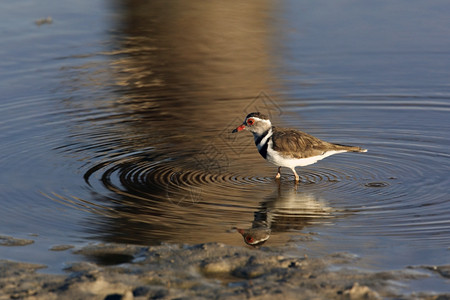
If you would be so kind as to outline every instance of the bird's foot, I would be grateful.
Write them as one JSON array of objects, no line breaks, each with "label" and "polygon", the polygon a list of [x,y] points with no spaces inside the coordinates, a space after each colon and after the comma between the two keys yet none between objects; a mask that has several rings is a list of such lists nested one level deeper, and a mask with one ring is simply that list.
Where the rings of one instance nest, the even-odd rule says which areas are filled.
[{"label": "bird's foot", "polygon": [[297,184],[300,180],[300,177],[298,175],[295,171],[296,170],[292,170],[294,171],[295,181]]},{"label": "bird's foot", "polygon": [[279,167],[278,170],[277,175],[276,173],[275,179],[279,180],[281,177],[281,171],[280,173],[281,167]]}]

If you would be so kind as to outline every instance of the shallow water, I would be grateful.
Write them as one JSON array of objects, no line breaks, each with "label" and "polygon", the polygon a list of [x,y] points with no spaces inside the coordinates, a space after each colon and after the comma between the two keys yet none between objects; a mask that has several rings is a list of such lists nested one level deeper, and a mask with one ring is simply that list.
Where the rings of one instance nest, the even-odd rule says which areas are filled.
[{"label": "shallow water", "polygon": [[[143,244],[220,242],[243,246],[242,237],[231,228],[247,228],[263,224],[273,231],[265,246],[290,246],[313,255],[344,250],[362,256],[361,267],[388,269],[413,265],[449,263],[450,231],[449,213],[450,79],[448,4],[440,0],[424,6],[421,1],[362,3],[337,2],[307,3],[293,1],[232,3],[208,2],[139,3],[124,1],[115,3],[79,1],[68,6],[45,1],[45,5],[9,3],[0,12],[7,25],[0,33],[3,43],[1,51],[0,153],[0,234],[36,240],[33,245],[17,248],[0,247],[2,258],[29,260],[47,264],[55,272],[68,254],[47,251],[52,245],[67,244],[77,245],[92,241],[122,242]],[[356,145],[369,149],[367,153],[339,154],[298,170],[301,180],[297,187],[289,170],[285,169],[280,185],[273,178],[277,170],[258,155],[250,133],[230,134],[249,112],[258,110],[269,114],[276,125],[297,128],[331,142]],[[37,26],[34,21],[51,15],[53,23]]]}]

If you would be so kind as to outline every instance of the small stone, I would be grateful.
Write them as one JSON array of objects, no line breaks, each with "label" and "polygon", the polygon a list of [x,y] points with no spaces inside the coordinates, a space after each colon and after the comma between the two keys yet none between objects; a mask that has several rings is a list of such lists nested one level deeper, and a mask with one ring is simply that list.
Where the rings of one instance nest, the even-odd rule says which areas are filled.
[{"label": "small stone", "polygon": [[202,267],[202,271],[205,273],[227,273],[231,272],[232,268],[232,266],[226,261],[224,260],[220,260],[218,261],[204,264]]},{"label": "small stone", "polygon": [[351,289],[350,290],[346,290],[343,294],[344,294],[345,299],[351,299],[349,300],[356,299],[366,299],[370,300],[375,299],[381,299],[381,297],[377,293],[366,286],[360,286],[358,282],[354,283]]},{"label": "small stone", "polygon": [[38,27],[39,26],[46,24],[52,24],[53,22],[52,16],[51,18],[50,16],[48,17],[39,19],[35,21],[35,23]]}]

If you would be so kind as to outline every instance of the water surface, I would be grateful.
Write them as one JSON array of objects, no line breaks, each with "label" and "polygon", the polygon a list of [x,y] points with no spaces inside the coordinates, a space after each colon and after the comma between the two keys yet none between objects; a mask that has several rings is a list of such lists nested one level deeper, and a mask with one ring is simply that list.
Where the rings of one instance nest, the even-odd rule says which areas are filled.
[{"label": "water surface", "polygon": [[[311,3],[293,1],[207,2],[144,2],[118,1],[113,5],[102,1],[72,3],[69,7],[46,1],[45,5],[4,3],[1,15],[8,25],[0,33],[3,43],[1,51],[0,153],[0,234],[36,240],[33,245],[17,248],[0,247],[2,258],[30,260],[48,264],[54,272],[70,254],[47,252],[54,244],[82,245],[89,241],[123,242],[140,244],[220,242],[244,246],[242,237],[231,228],[249,228],[262,225],[272,230],[266,246],[295,248],[314,256],[343,250],[362,256],[361,267],[388,269],[413,265],[449,263],[450,232],[449,149],[450,78],[447,3],[439,0],[428,6],[419,1],[356,3],[347,1]],[[316,164],[297,169],[302,181],[296,186],[289,170],[284,170],[280,184],[273,179],[277,169],[260,158],[249,132],[231,136],[231,130],[241,123],[247,113],[258,110],[270,115],[276,125],[301,129],[331,142],[358,145],[370,150],[366,153],[338,154]],[[37,26],[34,21],[51,15],[54,23]]]}]

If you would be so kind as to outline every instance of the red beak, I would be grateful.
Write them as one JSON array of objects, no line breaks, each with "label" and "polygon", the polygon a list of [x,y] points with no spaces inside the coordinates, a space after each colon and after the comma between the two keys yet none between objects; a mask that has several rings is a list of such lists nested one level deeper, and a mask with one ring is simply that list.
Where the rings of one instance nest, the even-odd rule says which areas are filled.
[{"label": "red beak", "polygon": [[245,129],[247,127],[243,124],[237,127],[237,128],[232,131],[232,133],[239,132]]}]

